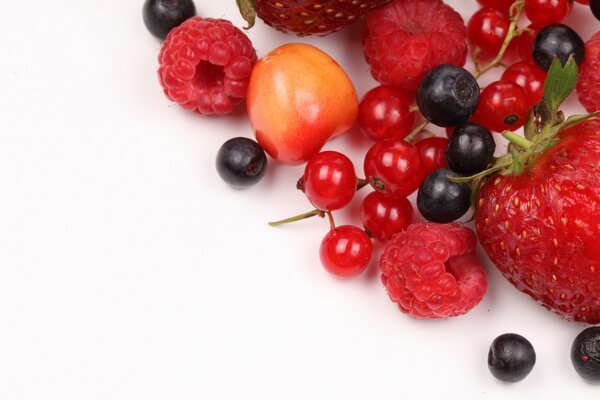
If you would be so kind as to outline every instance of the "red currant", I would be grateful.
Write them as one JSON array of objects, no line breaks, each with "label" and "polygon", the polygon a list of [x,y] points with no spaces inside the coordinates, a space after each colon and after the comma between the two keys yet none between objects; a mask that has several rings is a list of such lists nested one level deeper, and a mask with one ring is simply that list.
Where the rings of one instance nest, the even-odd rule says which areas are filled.
[{"label": "red currant", "polygon": [[561,22],[568,14],[570,12],[572,4],[572,0],[526,0],[525,5],[525,12],[530,21],[534,24],[543,27]]},{"label": "red currant", "polygon": [[305,168],[303,179],[303,185],[304,191],[310,202],[319,210],[328,211],[339,209],[350,203],[356,191],[356,176],[353,164],[346,156],[338,152],[332,151],[324,151],[316,155],[309,160]]},{"label": "red currant", "polygon": [[402,139],[388,139],[374,144],[366,154],[364,162],[364,168],[365,174],[370,183],[376,190],[393,197],[406,197],[417,189],[425,177],[421,156],[415,146]]},{"label": "red currant", "polygon": [[478,50],[477,57],[480,61],[493,58],[499,53],[510,27],[510,19],[506,14],[496,9],[485,7],[476,12],[471,18],[468,23],[468,39],[471,46]]},{"label": "red currant", "polygon": [[529,106],[532,107],[542,100],[544,93],[544,85],[547,73],[541,69],[533,62],[527,62],[523,61],[514,64],[505,70],[501,78],[501,80],[515,83],[523,88],[527,96]]},{"label": "red currant", "polygon": [[386,196],[379,192],[375,191],[365,197],[361,205],[361,219],[366,230],[376,239],[382,242],[387,242],[397,233],[404,230],[411,224],[414,213],[413,208],[409,200],[405,198],[393,198]]},{"label": "red currant", "polygon": [[380,86],[370,90],[364,97],[361,102],[359,108],[357,123],[362,133],[371,139],[375,141],[391,138],[404,138],[410,133],[417,123],[417,113],[410,110],[415,100],[414,97],[399,89],[389,86]]},{"label": "red currant", "polygon": [[512,0],[478,0],[479,3],[484,7],[490,7],[499,10],[508,14],[510,8],[514,1]]},{"label": "red currant", "polygon": [[574,0],[577,2],[581,4],[588,5],[590,4],[590,1],[588,0]]},{"label": "red currant", "polygon": [[516,46],[518,50],[519,56],[523,61],[529,61],[533,62],[533,58],[532,53],[534,41],[537,33],[542,29],[531,24],[515,39]]},{"label": "red currant", "polygon": [[496,81],[487,86],[481,93],[480,103],[476,112],[473,118],[474,121],[479,123],[492,131],[501,132],[505,130],[514,130],[522,126],[526,120],[530,109],[526,93],[517,83],[502,81]]},{"label": "red currant", "polygon": [[354,226],[348,225],[333,228],[323,239],[320,248],[320,257],[322,265],[332,274],[341,278],[347,278],[355,276],[364,271],[368,265],[372,255],[373,247],[371,240],[365,232]]},{"label": "red currant", "polygon": [[418,150],[421,156],[423,163],[423,168],[425,172],[425,175],[429,175],[433,170],[447,167],[445,157],[445,153],[448,142],[448,138],[438,137],[431,137],[419,141],[415,143],[415,146]]}]

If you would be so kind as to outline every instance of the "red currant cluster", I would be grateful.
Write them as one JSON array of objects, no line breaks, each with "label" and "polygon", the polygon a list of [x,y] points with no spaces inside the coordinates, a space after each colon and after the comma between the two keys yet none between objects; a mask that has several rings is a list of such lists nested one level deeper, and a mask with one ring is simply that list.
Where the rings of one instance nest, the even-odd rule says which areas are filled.
[{"label": "red currant cluster", "polygon": [[[446,166],[444,154],[449,139],[434,136],[429,132],[419,128],[424,125],[416,107],[414,94],[389,86],[379,86],[369,91],[362,100],[359,107],[358,125],[364,135],[375,141],[364,158],[364,171],[367,179],[357,179],[353,163],[344,155],[335,151],[324,151],[311,158],[306,165],[304,173],[298,184],[316,210],[299,216],[271,223],[277,225],[316,215],[329,217],[331,230],[323,239],[320,249],[320,258],[324,267],[335,276],[346,278],[358,275],[366,269],[372,257],[373,247],[370,237],[383,243],[387,242],[396,234],[404,230],[412,223],[414,214],[413,206],[407,197],[418,189],[425,177],[432,171]],[[369,184],[376,190],[366,196],[361,203],[360,215],[364,230],[352,225],[336,226],[331,212],[346,207],[353,199],[355,192]]]}]

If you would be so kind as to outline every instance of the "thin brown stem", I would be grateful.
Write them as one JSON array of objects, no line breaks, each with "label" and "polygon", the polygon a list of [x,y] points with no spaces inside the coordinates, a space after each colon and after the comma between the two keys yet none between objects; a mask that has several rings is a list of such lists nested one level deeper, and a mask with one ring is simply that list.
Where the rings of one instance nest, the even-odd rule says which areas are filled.
[{"label": "thin brown stem", "polygon": [[490,70],[500,65],[501,62],[509,46],[513,39],[519,36],[523,32],[517,26],[518,21],[523,11],[525,3],[524,0],[516,0],[511,7],[510,25],[506,37],[498,54],[491,62],[482,68],[477,68],[476,72],[474,76],[477,79]]},{"label": "thin brown stem", "polygon": [[320,216],[318,217],[324,218],[325,214],[323,211],[316,209],[313,210],[302,214],[300,214],[292,217],[277,221],[272,222],[268,222],[270,226],[277,226],[298,221],[310,218],[316,216]]},{"label": "thin brown stem", "polygon": [[420,132],[426,128],[429,123],[429,121],[425,120],[410,132],[405,138],[406,141],[411,142],[414,137]]},{"label": "thin brown stem", "polygon": [[335,224],[332,213],[330,212],[326,212],[326,214],[329,220],[330,225],[330,229],[333,230],[335,229]]}]

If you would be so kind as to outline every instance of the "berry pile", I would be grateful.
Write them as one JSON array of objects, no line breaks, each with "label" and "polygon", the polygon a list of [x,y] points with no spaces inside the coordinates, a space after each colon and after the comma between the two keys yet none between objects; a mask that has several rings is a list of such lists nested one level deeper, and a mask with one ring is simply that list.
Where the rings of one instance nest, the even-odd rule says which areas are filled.
[{"label": "berry pile", "polygon": [[[279,164],[306,165],[297,185],[315,209],[271,224],[275,226],[316,216],[327,219],[330,227],[321,242],[319,253],[324,270],[340,278],[352,278],[366,270],[381,250],[377,265],[389,297],[401,311],[417,318],[442,318],[466,314],[481,301],[487,289],[486,275],[476,252],[477,239],[500,272],[520,290],[567,319],[600,324],[600,199],[600,31],[587,42],[562,21],[574,7],[588,7],[568,0],[478,0],[482,7],[467,21],[441,0],[281,1],[238,0],[241,12],[251,26],[257,16],[274,28],[303,35],[332,33],[365,16],[362,44],[371,75],[382,85],[370,89],[360,100],[352,81],[336,61],[315,46],[296,43],[280,46],[259,59],[248,36],[228,21],[195,16],[195,7],[190,0],[146,0],[143,16],[149,31],[164,41],[159,56],[158,79],[168,98],[196,114],[229,114],[244,100],[257,141],[241,137],[228,140],[217,153],[217,173],[230,185],[243,188],[258,183],[265,174],[268,155]],[[531,343],[518,334],[499,335],[490,347],[488,363],[492,375],[513,383],[524,379],[533,369],[536,357]],[[590,381],[600,381],[599,329],[590,328],[577,337],[572,348],[572,361],[577,372]],[[361,172],[346,155],[336,151],[320,151],[326,142],[355,126],[372,144],[365,150]],[[360,205],[360,226],[335,224],[333,213],[352,204],[358,189],[372,188]],[[576,88],[581,103],[590,114],[566,117],[559,107]],[[505,66],[498,79],[480,87],[480,76]],[[472,209],[476,232],[458,222]],[[600,0],[589,1],[593,15],[600,15]],[[496,156],[498,141],[508,146],[506,154]],[[469,51],[475,67],[471,72],[465,66]],[[446,128],[447,138],[436,136],[437,127]],[[416,193],[417,215],[409,198]],[[531,24],[520,26],[523,15]]]}]

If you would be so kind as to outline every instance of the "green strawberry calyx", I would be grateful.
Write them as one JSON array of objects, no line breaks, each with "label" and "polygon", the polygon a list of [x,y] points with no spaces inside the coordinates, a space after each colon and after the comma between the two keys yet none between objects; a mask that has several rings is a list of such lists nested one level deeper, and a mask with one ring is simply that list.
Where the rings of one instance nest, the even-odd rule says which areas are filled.
[{"label": "green strawberry calyx", "polygon": [[256,17],[256,12],[254,6],[254,0],[236,0],[236,3],[244,20],[248,23],[248,26],[243,29],[249,29],[253,27],[255,23]]}]

